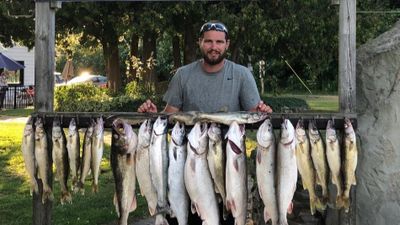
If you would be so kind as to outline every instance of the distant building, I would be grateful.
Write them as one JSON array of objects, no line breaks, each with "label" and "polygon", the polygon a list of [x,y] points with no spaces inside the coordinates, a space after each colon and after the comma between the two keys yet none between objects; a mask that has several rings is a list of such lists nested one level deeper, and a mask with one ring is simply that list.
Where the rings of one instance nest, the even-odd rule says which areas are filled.
[{"label": "distant building", "polygon": [[28,48],[23,46],[19,46],[17,45],[13,47],[7,48],[3,47],[0,43],[0,52],[12,59],[16,61],[25,66],[25,68],[16,73],[12,73],[12,75],[9,79],[9,84],[12,85],[23,85],[25,86],[30,85],[34,85],[34,73],[35,69],[34,56],[34,49],[28,50]]}]

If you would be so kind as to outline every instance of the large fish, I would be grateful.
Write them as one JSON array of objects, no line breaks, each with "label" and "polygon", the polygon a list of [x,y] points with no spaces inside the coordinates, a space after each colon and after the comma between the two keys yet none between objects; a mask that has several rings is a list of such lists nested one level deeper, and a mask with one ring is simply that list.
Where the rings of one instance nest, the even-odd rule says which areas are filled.
[{"label": "large fish", "polygon": [[356,175],[355,173],[357,165],[358,153],[356,141],[356,135],[350,120],[347,118],[345,118],[345,123],[344,152],[344,158],[342,168],[344,176],[344,188],[342,200],[343,200],[343,206],[346,212],[350,211],[349,210],[350,204],[350,194],[351,186],[356,184]]},{"label": "large fish", "polygon": [[278,144],[277,161],[277,193],[279,216],[279,225],[287,225],[287,213],[291,214],[293,209],[293,205],[292,200],[296,189],[297,177],[297,166],[295,150],[295,146],[296,144],[294,127],[288,119],[284,119],[283,123],[281,125],[281,136],[280,140]]},{"label": "large fish", "polygon": [[[225,153],[223,150],[222,144],[221,129],[216,123],[212,123],[209,128],[208,131],[209,142],[208,144],[209,150],[208,148],[207,158],[209,169],[214,182],[214,188],[216,193],[218,193],[222,200],[225,207],[226,205],[225,179]],[[223,216],[227,216],[225,211]]]},{"label": "large fish", "polygon": [[38,176],[41,180],[43,184],[42,202],[43,204],[48,200],[53,200],[54,198],[51,188],[49,184],[49,171],[51,168],[51,162],[49,158],[48,149],[47,135],[45,131],[43,123],[41,118],[37,118],[35,125],[36,126],[35,131],[35,158],[37,163],[38,171]]},{"label": "large fish", "polygon": [[308,137],[304,127],[304,122],[301,118],[297,123],[295,132],[296,142],[296,155],[298,170],[301,176],[303,188],[308,190],[309,196],[310,205],[310,209],[312,216],[315,212],[316,208],[323,210],[323,208],[320,204],[317,196],[315,190],[315,172],[311,156],[310,149],[310,145]]},{"label": "large fish", "polygon": [[156,189],[157,195],[157,211],[164,210],[168,208],[167,195],[167,186],[168,160],[167,137],[167,127],[168,123],[167,120],[159,116],[153,125],[153,129],[151,137],[150,148],[150,171],[152,183]]},{"label": "large fish", "polygon": [[93,133],[91,151],[91,169],[93,176],[92,191],[95,193],[99,192],[98,191],[98,178],[99,178],[101,162],[103,154],[104,148],[104,122],[102,118],[103,117],[100,117],[96,119],[96,121]]},{"label": "large fish", "polygon": [[237,121],[233,121],[230,126],[228,131],[226,135],[227,142],[226,151],[226,159],[227,157],[226,166],[226,204],[227,208],[232,214],[235,219],[235,225],[244,225],[246,221],[247,203],[247,178],[246,159],[245,136],[245,132],[244,125],[239,125]]},{"label": "large fish", "polygon": [[113,130],[111,151],[110,156],[110,161],[115,183],[114,205],[119,218],[118,223],[120,225],[127,225],[129,213],[136,209],[137,205],[135,194],[136,177],[135,174],[135,153],[138,141],[137,136],[133,131],[131,126],[121,119],[115,119],[112,125]]},{"label": "large fish", "polygon": [[168,179],[168,197],[170,205],[172,212],[178,221],[179,225],[186,225],[188,221],[189,197],[187,193],[184,181],[184,168],[187,155],[187,151],[185,133],[185,126],[177,122],[173,128],[171,134],[171,140],[169,144],[169,156]]},{"label": "large fish", "polygon": [[326,129],[326,153],[328,165],[330,169],[332,182],[336,187],[337,192],[336,203],[336,207],[339,208],[343,207],[343,202],[341,201],[342,189],[341,164],[341,155],[338,138],[335,129],[333,120],[328,120],[327,126]]},{"label": "large fish", "polygon": [[315,120],[309,120],[308,132],[310,141],[311,151],[311,155],[313,162],[314,167],[316,171],[316,184],[319,184],[322,188],[322,196],[321,203],[325,208],[329,200],[328,191],[328,175],[329,169],[327,164],[325,148],[320,134],[316,127]]},{"label": "large fish", "polygon": [[150,215],[152,216],[156,214],[157,198],[157,194],[155,189],[151,181],[150,168],[149,164],[150,162],[149,153],[150,141],[152,129],[152,125],[150,119],[143,122],[140,127],[138,133],[138,143],[136,152],[135,157],[136,165],[136,174],[140,189],[141,194],[145,197],[148,207]]},{"label": "large fish", "polygon": [[34,151],[35,149],[35,136],[33,126],[33,118],[29,117],[27,122],[25,126],[22,141],[22,145],[21,147],[23,155],[25,167],[29,177],[30,186],[30,190],[31,196],[34,191],[37,195],[38,193],[38,185],[35,177],[36,171],[36,163]]},{"label": "large fish", "polygon": [[277,225],[279,220],[278,207],[276,196],[276,168],[276,147],[275,138],[272,125],[270,119],[266,119],[261,125],[258,130],[256,135],[257,139],[256,173],[258,189],[260,196],[263,201],[264,205],[264,220],[266,224],[270,219],[272,224],[273,225]]},{"label": "large fish", "polygon": [[241,124],[256,123],[261,121],[268,117],[268,113],[254,112],[250,112],[244,111],[242,112],[237,112],[231,113],[233,112],[219,113],[199,113],[197,120],[203,122],[214,122],[227,125],[231,125],[233,121],[239,124]]},{"label": "large fish", "polygon": [[82,156],[80,170],[80,178],[77,184],[77,190],[79,190],[83,195],[85,191],[84,186],[85,180],[90,170],[92,157],[91,151],[92,145],[92,140],[94,129],[94,125],[95,125],[93,120],[91,120],[89,126],[86,130],[84,137],[82,153]]},{"label": "large fish", "polygon": [[200,112],[196,111],[189,111],[185,112],[179,112],[171,114],[168,116],[170,122],[179,122],[183,123],[187,125],[193,125],[197,122]]},{"label": "large fish", "polygon": [[66,147],[66,138],[63,130],[60,125],[60,122],[58,118],[54,118],[53,122],[52,133],[52,158],[54,163],[56,167],[56,174],[57,178],[60,183],[61,193],[61,204],[71,203],[72,199],[71,195],[68,190],[68,179],[70,170],[69,165],[68,153]]},{"label": "large fish", "polygon": [[74,118],[72,118],[69,125],[67,140],[67,148],[69,160],[69,165],[71,173],[72,179],[72,188],[75,192],[75,187],[77,183],[79,175],[80,161],[80,140],[78,128],[76,122]]},{"label": "large fish", "polygon": [[191,207],[192,213],[196,212],[202,220],[203,224],[212,225],[219,225],[219,213],[211,175],[208,168],[207,157],[208,140],[207,131],[207,125],[197,122],[188,135],[187,158],[185,164],[184,175],[185,185],[191,200]]}]

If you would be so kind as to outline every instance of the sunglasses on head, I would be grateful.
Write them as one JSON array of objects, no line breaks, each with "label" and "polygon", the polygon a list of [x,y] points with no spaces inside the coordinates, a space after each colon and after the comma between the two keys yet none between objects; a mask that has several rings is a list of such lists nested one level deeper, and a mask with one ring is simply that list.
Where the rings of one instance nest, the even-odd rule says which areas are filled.
[{"label": "sunglasses on head", "polygon": [[213,30],[221,32],[226,32],[224,33],[228,34],[228,30],[227,29],[223,24],[219,23],[206,23],[201,27],[200,31],[200,35],[204,34],[203,33],[208,31]]}]

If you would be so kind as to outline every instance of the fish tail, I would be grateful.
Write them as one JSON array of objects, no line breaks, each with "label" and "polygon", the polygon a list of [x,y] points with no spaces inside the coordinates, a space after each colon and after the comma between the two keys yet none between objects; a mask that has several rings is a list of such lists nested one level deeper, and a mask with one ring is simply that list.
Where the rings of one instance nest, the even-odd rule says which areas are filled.
[{"label": "fish tail", "polygon": [[94,193],[98,193],[98,185],[93,182],[92,185],[92,192]]},{"label": "fish tail", "polygon": [[[315,203],[315,207],[318,211],[322,212],[326,209],[327,203],[325,200],[321,200],[318,198],[317,197]],[[311,204],[310,205],[311,207]]]},{"label": "fish tail", "polygon": [[39,192],[38,184],[36,180],[32,180],[31,183],[30,194],[32,195],[33,193],[38,194]]},{"label": "fish tail", "polygon": [[71,192],[66,191],[64,192],[63,190],[61,197],[61,203],[62,205],[66,203],[72,203],[72,197],[70,193]]},{"label": "fish tail", "polygon": [[336,208],[339,209],[344,207],[344,200],[343,196],[337,196],[336,199]]},{"label": "fish tail", "polygon": [[44,185],[43,188],[42,199],[42,203],[45,204],[46,200],[48,200],[53,201],[54,197],[54,196],[50,187],[46,185]]},{"label": "fish tail", "polygon": [[163,215],[158,215],[156,216],[155,225],[169,225],[168,221],[167,221]]},{"label": "fish tail", "polygon": [[319,203],[320,205],[318,198],[313,198],[315,199],[310,198],[310,211],[311,215],[314,215],[316,210],[316,207]]},{"label": "fish tail", "polygon": [[350,212],[349,211],[350,205],[350,199],[344,196],[342,198],[343,204],[343,208],[344,208],[346,213]]},{"label": "fish tail", "polygon": [[78,182],[75,187],[75,192],[76,192],[80,191],[83,196],[85,192],[84,185],[81,181],[78,181]]}]

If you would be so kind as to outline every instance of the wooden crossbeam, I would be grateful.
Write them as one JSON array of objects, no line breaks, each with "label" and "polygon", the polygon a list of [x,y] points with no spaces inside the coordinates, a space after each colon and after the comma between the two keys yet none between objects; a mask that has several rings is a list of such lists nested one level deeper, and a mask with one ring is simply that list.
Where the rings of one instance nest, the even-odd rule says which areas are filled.
[{"label": "wooden crossbeam", "polygon": [[[174,114],[156,113],[147,113],[125,112],[106,112],[102,113],[96,112],[37,112],[30,115],[33,117],[40,117],[44,120],[45,126],[51,126],[52,122],[54,118],[59,118],[62,127],[67,128],[72,118],[75,118],[78,127],[88,127],[91,119],[102,117],[105,121],[105,128],[111,128],[113,120],[117,118],[123,118],[134,127],[139,127],[140,123],[147,119],[155,120],[159,116],[168,117]],[[332,119],[334,120],[336,129],[343,129],[344,122],[344,118],[347,118],[351,120],[354,128],[357,128],[357,114],[351,113],[273,113],[269,115],[274,129],[279,129],[284,118],[288,118],[294,126],[299,119],[303,119],[306,127],[309,121],[315,119],[317,128],[321,130],[327,129],[326,128],[327,121]],[[262,121],[254,124],[247,124],[248,128],[253,129],[258,128]],[[173,123],[170,123],[169,127],[173,127]],[[210,113],[214,115],[219,113]]]}]

